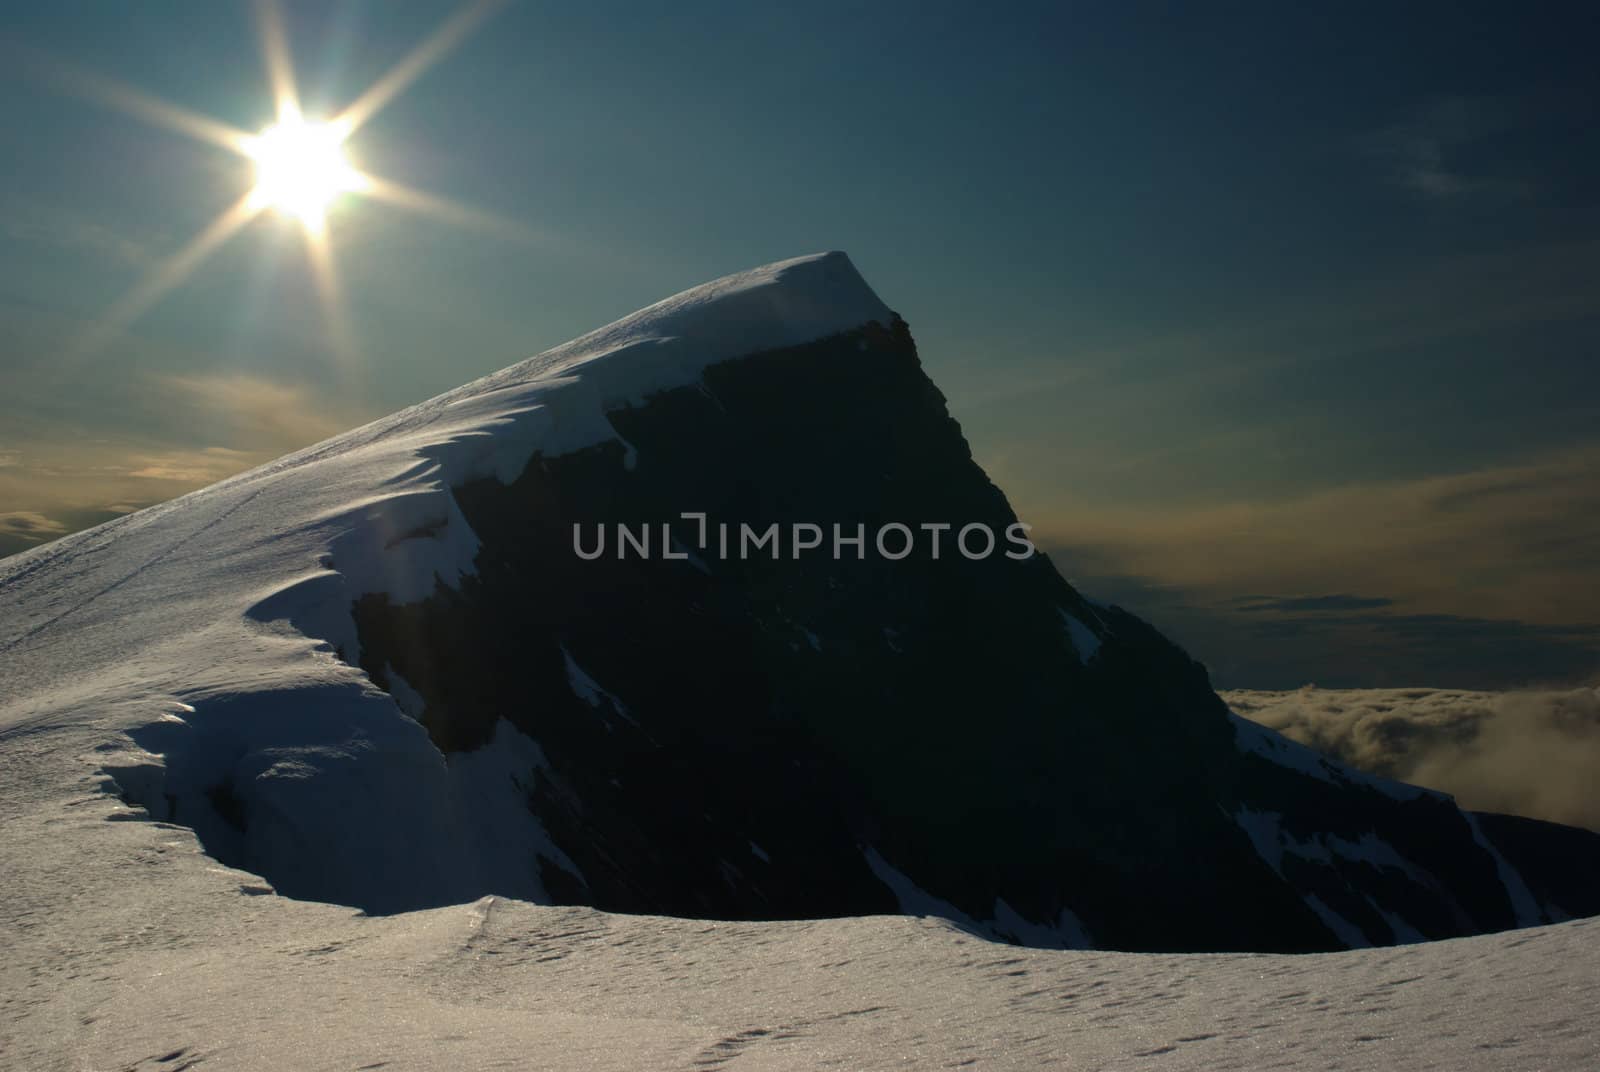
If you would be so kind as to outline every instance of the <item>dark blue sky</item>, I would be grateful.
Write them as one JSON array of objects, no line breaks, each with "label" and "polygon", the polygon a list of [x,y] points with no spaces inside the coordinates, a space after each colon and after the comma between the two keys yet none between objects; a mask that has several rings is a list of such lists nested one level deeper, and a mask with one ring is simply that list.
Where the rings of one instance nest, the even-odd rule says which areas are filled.
[{"label": "dark blue sky", "polygon": [[[1326,657],[1322,680],[1456,685],[1485,665],[1451,629],[1514,629],[1493,680],[1582,676],[1596,667],[1591,626],[1600,530],[1596,266],[1600,235],[1592,13],[1573,5],[975,4],[511,4],[354,136],[350,152],[365,168],[491,213],[503,223],[474,229],[366,201],[336,206],[329,228],[357,363],[337,361],[294,227],[260,219],[145,316],[93,354],[62,358],[106,308],[251,185],[246,162],[61,91],[50,65],[68,62],[252,131],[273,118],[250,6],[206,1],[126,5],[78,0],[7,13],[5,47],[36,57],[5,81],[0,189],[0,552],[181,489],[468,380],[704,279],[803,252],[842,247],[911,329],[984,465],[1092,595],[1096,576],[1247,686],[1286,683],[1242,629],[1326,638],[1375,628],[1379,653],[1434,643],[1379,673]],[[291,48],[308,110],[337,111],[451,14],[453,3],[288,3]],[[1341,595],[1394,601],[1380,610],[1237,612],[1231,599]]]}]

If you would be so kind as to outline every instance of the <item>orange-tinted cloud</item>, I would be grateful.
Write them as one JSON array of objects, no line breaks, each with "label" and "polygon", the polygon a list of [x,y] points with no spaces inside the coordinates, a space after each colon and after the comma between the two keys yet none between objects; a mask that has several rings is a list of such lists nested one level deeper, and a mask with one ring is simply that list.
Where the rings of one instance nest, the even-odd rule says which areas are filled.
[{"label": "orange-tinted cloud", "polygon": [[[361,423],[366,415],[333,409],[308,386],[284,384],[248,375],[222,374],[150,377],[143,390],[129,393],[128,413],[118,414],[129,428],[160,426],[164,414],[174,433],[165,440],[158,431],[128,432],[113,437],[64,430],[26,440],[11,440],[0,454],[0,534],[0,553],[9,552],[210,484]],[[150,410],[150,420],[129,421],[131,410],[140,407]]]},{"label": "orange-tinted cloud", "polygon": [[0,534],[20,537],[26,540],[46,540],[63,534],[69,530],[60,522],[35,511],[8,511],[0,514]]},{"label": "orange-tinted cloud", "polygon": [[1403,611],[1557,624],[1589,623],[1597,620],[1592,593],[1600,589],[1600,500],[1600,444],[1553,453],[1529,461],[1431,477],[1360,483],[1269,500],[1200,505],[1112,507],[1089,503],[1031,518],[1036,544],[1066,549],[1060,557],[1069,576],[1086,572],[1073,564],[1071,548],[1081,549],[1099,572],[1141,577],[1150,583],[1180,587],[1197,599],[1220,603],[1246,593],[1361,593],[1381,597]]}]

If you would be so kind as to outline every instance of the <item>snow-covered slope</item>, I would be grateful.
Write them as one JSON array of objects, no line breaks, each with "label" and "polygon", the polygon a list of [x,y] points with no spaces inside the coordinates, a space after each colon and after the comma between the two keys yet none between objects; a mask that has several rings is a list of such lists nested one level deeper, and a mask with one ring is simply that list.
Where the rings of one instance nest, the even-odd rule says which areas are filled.
[{"label": "snow-covered slope", "polygon": [[[1591,844],[1559,826],[1482,821],[1440,796],[1364,776],[1227,713],[1196,666],[1141,621],[1072,591],[1045,560],[714,559],[708,552],[611,565],[564,557],[571,520],[650,521],[699,508],[754,521],[1014,521],[918,366],[908,332],[839,253],[776,264],[698,288],[482,381],[200,492],[0,562],[0,1068],[524,1068],[1111,1067],[1589,1068],[1595,1061],[1597,927],[1584,921],[1465,939],[1318,956],[1091,954],[991,943],[1179,948],[1330,948],[1541,922],[1584,906],[1559,865]],[[698,916],[854,916],[805,922],[720,922],[527,903],[560,901]]]},{"label": "snow-covered slope", "polygon": [[[489,889],[543,895],[530,853],[497,851],[496,846],[521,845],[560,861],[512,783],[536,766],[539,747],[507,727],[498,747],[448,764],[422,728],[334,651],[357,652],[349,610],[355,598],[377,592],[407,603],[473,572],[478,543],[448,489],[475,476],[513,480],[536,450],[553,456],[617,437],[604,412],[695,379],[710,362],[798,343],[892,317],[842,253],[776,263],[695,288],[518,365],[343,436],[173,501],[0,562],[0,726],[10,733],[93,723],[105,737],[97,761],[116,770],[125,790],[161,799],[205,801],[225,772],[253,788],[252,864],[289,889],[299,880],[324,898],[372,904],[374,891],[395,888],[397,906],[471,899]],[[234,835],[216,808],[190,807],[180,818],[224,846]]]}]

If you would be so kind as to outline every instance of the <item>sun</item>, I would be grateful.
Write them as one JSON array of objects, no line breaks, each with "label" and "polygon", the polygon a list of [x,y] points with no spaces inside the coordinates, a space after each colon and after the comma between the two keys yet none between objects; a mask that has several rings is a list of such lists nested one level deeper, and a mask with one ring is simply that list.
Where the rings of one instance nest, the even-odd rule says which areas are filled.
[{"label": "sun", "polygon": [[256,207],[272,207],[294,218],[313,231],[322,229],[326,210],[340,194],[364,188],[363,178],[347,159],[343,147],[345,132],[339,124],[310,121],[298,116],[284,116],[251,139],[244,149],[256,165],[256,185],[251,195]]},{"label": "sun", "polygon": [[[346,141],[511,0],[460,0],[459,8],[351,103],[328,119],[302,113],[280,0],[255,0],[258,32],[277,121],[254,134],[92,71],[53,61],[38,64],[35,72],[69,93],[242,156],[254,165],[254,184],[175,252],[154,265],[89,328],[73,352],[88,355],[110,342],[197,270],[208,258],[269,208],[300,224],[310,266],[325,311],[336,357],[353,360],[359,355],[340,308],[340,290],[326,214],[340,197],[352,194],[507,237],[526,237],[530,233],[517,222],[355,167],[345,152]],[[11,52],[0,40],[0,49],[9,60]]]}]

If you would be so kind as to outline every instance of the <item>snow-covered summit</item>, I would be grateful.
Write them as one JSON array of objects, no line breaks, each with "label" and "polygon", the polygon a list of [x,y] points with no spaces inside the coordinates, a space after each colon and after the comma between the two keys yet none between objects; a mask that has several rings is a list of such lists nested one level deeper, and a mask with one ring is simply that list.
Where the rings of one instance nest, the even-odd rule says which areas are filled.
[{"label": "snow-covered summit", "polygon": [[[872,290],[843,251],[832,251],[789,259],[744,271],[686,290],[451,394],[533,379],[599,370],[606,380],[601,400],[609,406],[634,401],[653,391],[691,381],[707,365],[733,357],[802,344],[875,321],[888,327],[894,316]],[[604,361],[603,371],[593,366]]]},{"label": "snow-covered summit", "polygon": [[[90,762],[150,775],[169,792],[201,794],[230,768],[259,790],[282,829],[270,837],[263,869],[319,868],[336,889],[381,886],[385,867],[410,854],[439,884],[429,896],[446,900],[490,889],[537,890],[537,880],[479,873],[505,854],[483,845],[484,838],[538,845],[538,826],[507,789],[504,807],[481,800],[485,778],[468,762],[448,764],[423,731],[352,664],[361,651],[349,611],[354,600],[374,592],[406,604],[472,573],[480,544],[450,490],[476,477],[516,478],[536,452],[548,458],[619,437],[606,412],[694,382],[710,364],[744,355],[792,346],[894,318],[841,251],[772,263],[692,288],[582,337],[425,402],[199,491],[0,561],[0,732],[25,726],[82,730],[100,750]],[[510,829],[488,829],[485,814],[515,815]],[[524,739],[507,747],[523,760],[538,748]],[[322,822],[329,812],[345,817],[337,830]]]},{"label": "snow-covered summit", "polygon": [[[589,333],[417,405],[152,510],[156,515],[243,484],[270,498],[318,470],[320,484],[346,485],[350,497],[313,493],[282,498],[308,524],[327,520],[330,512],[384,502],[398,505],[405,494],[491,474],[509,482],[535,450],[551,457],[618,436],[605,411],[639,403],[655,393],[694,382],[708,366],[734,357],[799,345],[875,322],[888,327],[895,318],[841,250],[788,259],[732,274],[679,293]],[[96,533],[141,527],[153,514],[149,510],[0,562],[0,600],[5,597],[10,582],[86,542],[97,543]],[[404,571],[390,563],[379,567],[385,579],[375,589],[394,588],[399,599],[413,593]],[[476,541],[457,523],[457,552],[475,552]],[[457,561],[436,563],[447,580],[467,564]],[[416,583],[430,587],[433,575],[424,562]],[[0,632],[0,652],[21,639]],[[344,459],[337,473],[322,471],[333,458]],[[392,524],[368,535],[388,541]],[[364,567],[346,555],[346,562],[359,574]],[[451,507],[439,507],[447,521],[454,521]],[[275,509],[276,524],[293,520]]]}]

